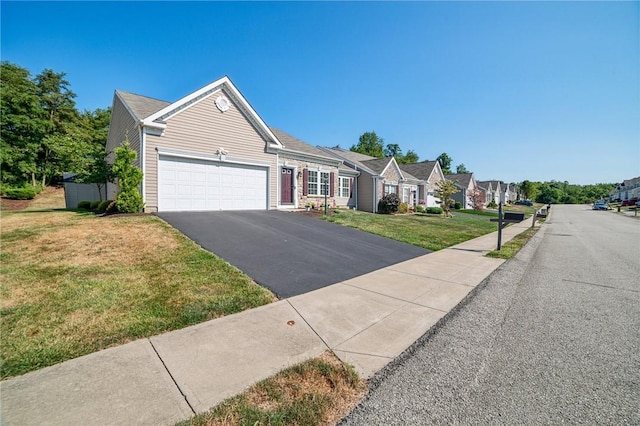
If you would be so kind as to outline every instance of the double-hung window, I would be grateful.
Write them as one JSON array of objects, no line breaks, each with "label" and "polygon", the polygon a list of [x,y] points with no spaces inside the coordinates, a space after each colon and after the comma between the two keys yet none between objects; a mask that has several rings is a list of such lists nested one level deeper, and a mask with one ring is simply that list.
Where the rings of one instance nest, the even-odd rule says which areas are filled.
[{"label": "double-hung window", "polygon": [[384,194],[396,194],[397,192],[397,185],[385,184],[384,189]]},{"label": "double-hung window", "polygon": [[329,195],[329,173],[320,171],[309,170],[308,175],[308,195],[313,195],[318,196],[325,195]]},{"label": "double-hung window", "polygon": [[350,197],[351,183],[351,178],[345,177],[339,177],[339,181],[338,194],[339,197],[348,198]]}]

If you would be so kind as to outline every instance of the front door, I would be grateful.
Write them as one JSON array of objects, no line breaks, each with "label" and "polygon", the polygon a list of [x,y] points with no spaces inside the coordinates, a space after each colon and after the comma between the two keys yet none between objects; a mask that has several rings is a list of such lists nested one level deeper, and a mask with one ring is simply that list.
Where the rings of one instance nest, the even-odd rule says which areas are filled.
[{"label": "front door", "polygon": [[293,170],[289,168],[281,168],[281,204],[293,204]]}]

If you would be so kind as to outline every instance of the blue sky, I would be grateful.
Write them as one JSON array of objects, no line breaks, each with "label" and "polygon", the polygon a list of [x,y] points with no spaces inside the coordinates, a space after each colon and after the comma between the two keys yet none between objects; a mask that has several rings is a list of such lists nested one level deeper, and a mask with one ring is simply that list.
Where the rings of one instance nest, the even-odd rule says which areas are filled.
[{"label": "blue sky", "polygon": [[66,72],[80,110],[109,107],[115,88],[172,102],[227,74],[265,121],[314,145],[351,147],[365,131],[374,131],[388,143],[397,143],[404,151],[415,150],[422,160],[433,160],[444,151],[452,158],[454,167],[462,162],[480,180],[498,179],[511,182],[559,180],[579,184],[620,181],[640,175],[640,2],[231,2],[1,2],[1,58],[29,69],[34,75],[47,68]]}]

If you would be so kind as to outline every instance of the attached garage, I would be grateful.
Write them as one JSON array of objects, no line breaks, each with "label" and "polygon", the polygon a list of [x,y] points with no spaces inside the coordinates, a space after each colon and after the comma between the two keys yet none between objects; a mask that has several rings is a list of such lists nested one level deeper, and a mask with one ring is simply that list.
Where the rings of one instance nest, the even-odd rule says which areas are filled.
[{"label": "attached garage", "polygon": [[201,159],[180,157],[160,154],[158,162],[158,211],[199,211],[222,210],[264,210],[268,208],[268,168],[259,166]]}]

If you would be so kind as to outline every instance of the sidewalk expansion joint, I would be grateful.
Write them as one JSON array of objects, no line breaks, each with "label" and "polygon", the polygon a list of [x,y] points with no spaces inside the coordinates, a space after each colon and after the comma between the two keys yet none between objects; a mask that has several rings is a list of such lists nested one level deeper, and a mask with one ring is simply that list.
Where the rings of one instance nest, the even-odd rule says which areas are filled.
[{"label": "sidewalk expansion joint", "polygon": [[187,397],[184,393],[171,373],[166,365],[164,361],[150,339],[147,339],[152,348],[165,369],[165,370],[180,393],[184,399],[189,408],[195,416],[196,412],[190,403]]},{"label": "sidewalk expansion joint", "polygon": [[359,355],[368,356],[372,357],[386,359],[391,360],[395,359],[392,357],[381,355],[374,354],[361,352],[351,351],[340,349],[336,349],[337,351],[345,353]]},{"label": "sidewalk expansion joint", "polygon": [[313,332],[323,343],[327,348],[327,349],[331,349],[330,345],[325,341],[311,325],[306,319],[296,308],[290,301],[289,299],[286,299],[287,302],[292,308],[302,319]]},{"label": "sidewalk expansion joint", "polygon": [[[403,302],[407,304],[424,307],[442,312],[448,312],[448,311],[436,308],[426,305],[419,303],[417,303],[413,300],[406,300],[406,299],[379,292],[345,283],[341,283],[344,285],[356,289],[361,290],[372,293],[378,295],[386,297]],[[423,296],[429,290],[425,290],[425,293],[422,293],[418,296],[416,298]],[[451,282],[446,282],[449,283]],[[405,306],[407,305],[402,305]]]},{"label": "sidewalk expansion joint", "polygon": [[398,312],[408,305],[421,306],[411,302],[402,301],[405,303],[397,309],[392,311],[378,320],[370,324],[356,333],[344,340],[336,344],[332,349],[341,350],[337,347],[349,341],[363,333],[388,318],[392,315]]},{"label": "sidewalk expansion joint", "polygon": [[[420,274],[412,273],[395,269],[392,269],[393,264],[392,266],[386,268],[392,271],[412,276],[422,278],[439,281],[446,283],[460,285],[468,287],[475,288],[475,285],[468,284],[462,283],[457,282],[440,278],[433,277]],[[467,266],[466,268],[473,268]],[[463,265],[462,268],[465,268]],[[347,285],[349,284],[344,284]]]}]

